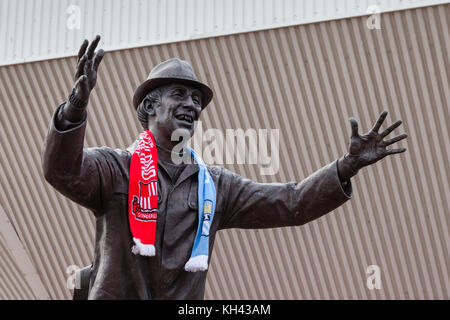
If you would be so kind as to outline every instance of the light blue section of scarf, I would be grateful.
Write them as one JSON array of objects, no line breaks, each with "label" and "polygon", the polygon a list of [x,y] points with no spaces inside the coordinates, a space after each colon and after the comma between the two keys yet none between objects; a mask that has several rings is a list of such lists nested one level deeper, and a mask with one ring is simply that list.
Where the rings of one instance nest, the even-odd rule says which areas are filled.
[{"label": "light blue section of scarf", "polygon": [[198,180],[198,227],[191,256],[191,259],[201,255],[209,256],[209,232],[213,219],[215,210],[216,198],[216,190],[211,176],[203,160],[197,155],[193,149],[186,147],[191,153],[199,167]]}]

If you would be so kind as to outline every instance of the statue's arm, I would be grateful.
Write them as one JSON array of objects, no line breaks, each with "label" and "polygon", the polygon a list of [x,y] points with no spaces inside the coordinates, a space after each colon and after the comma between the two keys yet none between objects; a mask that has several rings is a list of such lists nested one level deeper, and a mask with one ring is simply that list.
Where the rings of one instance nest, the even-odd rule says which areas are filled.
[{"label": "statue's arm", "polygon": [[75,84],[68,101],[59,106],[52,117],[48,133],[44,142],[42,154],[42,165],[44,176],[51,185],[66,196],[80,204],[91,209],[98,210],[101,206],[102,200],[108,192],[109,183],[105,183],[104,179],[111,179],[110,165],[108,165],[108,153],[100,148],[83,149],[86,125],[88,98],[96,83],[98,67],[103,57],[103,50],[94,51],[101,37],[97,36],[90,46],[87,40],[82,44],[78,56],[78,61],[75,76]]},{"label": "statue's arm", "polygon": [[356,119],[350,118],[352,130],[349,152],[343,157],[317,171],[299,183],[275,184],[256,183],[225,170],[223,180],[228,182],[225,187],[227,197],[225,201],[226,207],[219,228],[270,228],[286,226],[301,225],[318,218],[340,206],[352,197],[352,186],[350,180],[362,168],[373,164],[387,156],[405,152],[407,148],[387,149],[390,145],[407,138],[406,133],[387,140],[383,139],[401,124],[401,121],[397,121],[382,132],[378,132],[387,115],[387,111],[384,111],[370,132],[363,135],[358,134],[358,125]]},{"label": "statue's arm", "polygon": [[100,214],[103,204],[111,197],[113,182],[117,161],[109,148],[83,148],[86,126],[86,119],[79,124],[69,129],[61,130],[56,126],[58,113],[59,115],[64,104],[57,108],[51,121],[47,135],[44,141],[42,153],[42,164],[43,174],[47,182],[64,195],[79,204],[94,211],[95,214]]},{"label": "statue's arm", "polygon": [[338,175],[337,160],[320,169],[299,183],[258,183],[224,170],[225,179],[222,180],[228,181],[226,207],[219,228],[270,228],[301,225],[318,218],[340,206],[352,197],[352,186],[349,180],[344,188]]}]

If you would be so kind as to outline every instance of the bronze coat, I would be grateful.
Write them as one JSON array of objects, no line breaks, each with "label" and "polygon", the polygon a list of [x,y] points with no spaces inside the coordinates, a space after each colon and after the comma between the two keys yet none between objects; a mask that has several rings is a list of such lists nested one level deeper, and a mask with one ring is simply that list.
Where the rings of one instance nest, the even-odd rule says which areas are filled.
[{"label": "bronze coat", "polygon": [[[92,148],[83,148],[86,125],[86,120],[73,128],[62,131],[56,130],[55,123],[60,107],[56,110],[43,146],[42,163],[45,179],[57,190],[75,202],[91,210],[96,218],[96,227],[94,257],[89,286],[89,299],[203,299],[207,272],[186,273],[183,268],[191,253],[198,224],[197,175],[198,165],[188,163],[174,185],[164,169],[158,163],[158,218],[155,243],[156,254],[153,258],[131,254],[133,243],[128,220],[128,187],[129,169],[132,149],[123,150],[106,147]],[[272,228],[301,225],[318,218],[340,206],[351,198],[352,187],[350,182],[343,188],[337,173],[337,160],[320,169],[299,183],[257,183],[217,166],[208,166],[217,191],[216,211],[210,231],[210,257],[214,245],[215,235],[218,230],[230,228]]]}]

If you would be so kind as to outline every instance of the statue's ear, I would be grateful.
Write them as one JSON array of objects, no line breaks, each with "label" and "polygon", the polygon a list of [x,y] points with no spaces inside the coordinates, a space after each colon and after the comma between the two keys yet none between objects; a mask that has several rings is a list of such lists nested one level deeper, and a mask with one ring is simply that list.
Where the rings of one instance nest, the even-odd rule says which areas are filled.
[{"label": "statue's ear", "polygon": [[149,116],[154,116],[156,115],[155,104],[151,102],[152,101],[148,98],[144,98],[143,103],[143,107],[145,111],[146,111]]}]

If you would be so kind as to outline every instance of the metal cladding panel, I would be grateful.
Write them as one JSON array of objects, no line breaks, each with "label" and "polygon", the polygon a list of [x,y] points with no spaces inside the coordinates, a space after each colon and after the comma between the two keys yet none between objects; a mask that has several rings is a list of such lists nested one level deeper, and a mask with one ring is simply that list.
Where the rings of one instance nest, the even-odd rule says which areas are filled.
[{"label": "metal cladding panel", "polygon": [[[196,39],[293,25],[365,15],[371,12],[375,1],[347,0],[225,0],[50,0],[1,0],[0,5],[0,65],[4,65],[71,56],[75,55],[84,38],[92,38],[99,33],[103,35],[102,43],[105,50],[114,50]],[[379,0],[374,4],[383,12],[447,3],[448,0]]]},{"label": "metal cladding panel", "polygon": [[14,227],[11,223],[2,207],[0,205],[0,258],[1,256],[0,265],[1,274],[0,277],[0,299],[50,299],[41,281],[38,273],[30,259],[28,254]]},{"label": "metal cladding panel", "polygon": [[0,233],[0,271],[1,269],[0,278],[0,300],[4,300],[9,299],[9,300],[30,299],[34,298],[32,291],[28,284],[24,281],[23,276],[19,271],[20,270],[15,260],[12,256],[4,239]]},{"label": "metal cladding panel", "polygon": [[[358,118],[361,131],[368,131],[383,109],[389,110],[388,123],[398,119],[405,120],[401,130],[409,134],[408,140],[399,144],[408,147],[408,151],[363,170],[353,179],[353,198],[337,210],[304,226],[261,230],[228,230],[218,232],[206,287],[206,299],[450,299],[450,214],[449,210],[450,152],[449,114],[450,88],[450,4],[385,14],[381,16],[381,30],[369,30],[363,17],[125,50],[107,53],[102,64],[97,86],[90,101],[86,146],[108,146],[125,148],[136,138],[140,130],[131,103],[133,91],[157,63],[170,57],[179,57],[191,62],[199,77],[213,88],[215,95],[212,103],[202,114],[203,127],[224,130],[231,128],[280,129],[280,171],[274,176],[261,176],[257,165],[224,165],[229,169],[259,182],[299,181],[345,153],[350,134],[349,116]],[[0,67],[0,203],[26,249],[49,295],[55,299],[69,299],[67,266],[84,266],[92,261],[95,220],[89,212],[63,197],[45,183],[40,164],[40,152],[52,113],[70,92],[75,62],[74,57],[54,60]],[[14,262],[1,262],[0,298],[30,298],[27,287],[16,273],[5,273]],[[368,290],[366,270],[369,265],[378,265],[381,272],[381,289]],[[0,237],[0,261],[8,261],[7,252]]]}]

